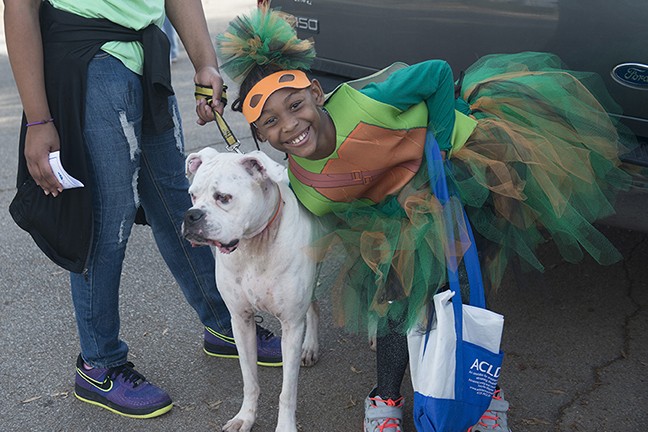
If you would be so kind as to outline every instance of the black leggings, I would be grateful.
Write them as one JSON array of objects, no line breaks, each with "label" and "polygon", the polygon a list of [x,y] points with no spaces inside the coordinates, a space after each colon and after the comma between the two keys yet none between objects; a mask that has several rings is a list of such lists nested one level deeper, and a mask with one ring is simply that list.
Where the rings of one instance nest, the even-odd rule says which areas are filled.
[{"label": "black leggings", "polygon": [[[387,333],[377,338],[376,352],[377,368],[377,388],[375,394],[379,396],[383,399],[391,399],[396,400],[401,396],[400,389],[409,361],[409,355],[407,341],[407,337],[402,322],[389,320]],[[463,303],[468,304],[470,293],[468,278],[464,264],[462,262],[458,269],[461,294]],[[395,283],[391,279],[390,283]]]},{"label": "black leggings", "polygon": [[375,394],[379,396],[383,399],[398,399],[401,395],[400,390],[402,382],[409,360],[407,337],[397,323],[389,321],[388,325],[389,331],[385,334],[377,338],[376,352],[377,368],[377,388]]}]

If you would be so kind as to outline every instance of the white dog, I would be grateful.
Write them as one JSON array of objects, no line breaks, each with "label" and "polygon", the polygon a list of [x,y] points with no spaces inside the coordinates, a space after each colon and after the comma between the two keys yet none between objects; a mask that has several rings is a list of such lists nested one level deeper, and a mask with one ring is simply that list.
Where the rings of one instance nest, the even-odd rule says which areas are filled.
[{"label": "white dog", "polygon": [[283,380],[276,432],[296,432],[296,418],[297,386],[300,364],[310,366],[316,363],[319,355],[317,329],[319,319],[317,305],[312,300],[316,274],[316,265],[306,252],[317,227],[315,220],[299,203],[289,187],[285,168],[261,152],[255,151],[244,155],[235,153],[220,153],[210,147],[188,156],[186,161],[187,175],[192,182],[189,192],[194,206],[187,211],[183,225],[183,235],[194,244],[209,244],[215,249],[218,288],[232,316],[232,328],[239,354],[244,388],[243,403],[237,415],[225,424],[223,431],[248,432],[255,422],[260,389],[258,383],[255,311],[266,311],[277,317],[281,324],[282,341]]}]

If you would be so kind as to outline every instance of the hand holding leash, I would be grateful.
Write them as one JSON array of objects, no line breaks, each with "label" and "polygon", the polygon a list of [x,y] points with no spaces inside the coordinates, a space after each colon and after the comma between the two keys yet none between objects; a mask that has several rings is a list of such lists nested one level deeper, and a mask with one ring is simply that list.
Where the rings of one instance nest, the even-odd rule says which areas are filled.
[{"label": "hand holding leash", "polygon": [[[239,153],[243,153],[239,150],[240,142],[234,135],[231,129],[221,114],[216,111],[217,110],[212,109],[217,125],[221,134],[227,145],[227,150]],[[195,85],[195,96],[196,100],[205,99],[207,104],[211,105],[213,98],[213,88],[196,84]],[[227,96],[226,92],[227,86],[223,85],[221,97],[220,99],[224,107],[227,103]]]}]

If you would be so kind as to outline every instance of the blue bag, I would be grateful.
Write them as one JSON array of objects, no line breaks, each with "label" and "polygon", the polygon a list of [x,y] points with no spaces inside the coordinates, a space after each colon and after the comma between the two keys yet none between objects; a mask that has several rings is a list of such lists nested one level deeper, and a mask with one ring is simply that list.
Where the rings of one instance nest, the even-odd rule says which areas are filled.
[{"label": "blue bag", "polygon": [[[489,405],[495,391],[504,354],[499,350],[503,326],[503,316],[485,309],[485,298],[478,257],[468,220],[461,204],[454,191],[448,190],[443,165],[450,169],[450,162],[442,160],[437,143],[432,134],[428,133],[425,148],[431,182],[436,196],[443,205],[449,245],[469,245],[463,253],[463,262],[467,272],[470,289],[470,305],[462,305],[458,274],[457,251],[449,250],[447,256],[449,290],[436,294],[433,299],[434,309],[423,318],[419,327],[409,331],[408,338],[411,376],[414,389],[414,421],[418,432],[466,432],[468,428],[476,424]],[[465,230],[455,229],[465,225]],[[453,223],[463,220],[464,224]]]}]

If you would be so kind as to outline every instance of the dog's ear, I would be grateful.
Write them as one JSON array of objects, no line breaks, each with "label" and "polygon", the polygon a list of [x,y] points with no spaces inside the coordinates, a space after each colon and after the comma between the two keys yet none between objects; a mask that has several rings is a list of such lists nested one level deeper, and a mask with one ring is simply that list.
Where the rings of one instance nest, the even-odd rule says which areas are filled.
[{"label": "dog's ear", "polygon": [[195,174],[198,168],[202,163],[202,159],[198,153],[190,153],[186,159],[185,164],[185,173],[187,178],[192,181]]},{"label": "dog's ear", "polygon": [[280,182],[286,180],[286,168],[275,161],[262,151],[252,151],[246,155],[252,157],[257,161],[254,163],[244,162],[244,164],[249,173],[251,169],[254,169],[255,164],[259,166],[263,169],[263,172],[256,170],[261,173],[262,173],[264,177],[270,178],[273,182]]},{"label": "dog's ear", "polygon": [[241,164],[245,169],[249,175],[260,180],[264,180],[268,178],[268,173],[264,164],[262,160],[257,157],[253,156],[246,156],[241,160]]},{"label": "dog's ear", "polygon": [[219,153],[214,149],[209,147],[206,147],[198,152],[189,154],[186,159],[185,164],[185,173],[187,177],[191,182],[195,174],[202,163],[212,158]]}]

